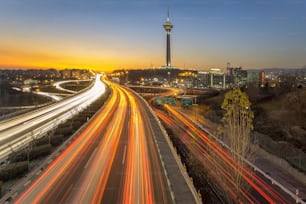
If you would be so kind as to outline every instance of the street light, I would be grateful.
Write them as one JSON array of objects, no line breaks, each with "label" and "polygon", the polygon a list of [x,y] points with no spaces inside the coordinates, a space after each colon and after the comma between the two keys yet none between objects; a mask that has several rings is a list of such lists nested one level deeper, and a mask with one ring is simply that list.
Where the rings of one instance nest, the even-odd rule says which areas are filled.
[{"label": "street light", "polygon": [[193,104],[194,107],[195,105],[195,116],[197,122],[198,120],[198,110],[199,104]]}]

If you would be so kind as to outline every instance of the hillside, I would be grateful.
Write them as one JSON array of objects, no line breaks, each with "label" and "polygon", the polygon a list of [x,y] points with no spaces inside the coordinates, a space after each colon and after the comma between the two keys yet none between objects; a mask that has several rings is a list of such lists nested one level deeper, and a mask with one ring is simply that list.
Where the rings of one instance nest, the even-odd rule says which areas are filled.
[{"label": "hillside", "polygon": [[[274,89],[269,90],[265,89],[250,88],[245,90],[244,90],[248,95],[252,103],[252,108],[255,114],[254,125],[255,131],[267,135],[275,141],[286,141],[292,144],[296,147],[306,152],[306,89],[294,89],[286,93],[286,90]],[[218,95],[207,99],[201,100],[201,104],[209,106],[211,111],[203,113],[206,117],[214,122],[218,122],[222,116],[221,104],[224,98],[224,92],[222,92]]]}]

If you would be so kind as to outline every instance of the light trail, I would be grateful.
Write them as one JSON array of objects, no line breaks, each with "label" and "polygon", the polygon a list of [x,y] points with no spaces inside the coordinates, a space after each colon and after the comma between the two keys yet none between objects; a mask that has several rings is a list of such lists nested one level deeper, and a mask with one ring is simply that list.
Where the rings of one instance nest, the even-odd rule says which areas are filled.
[{"label": "light trail", "polygon": [[32,92],[39,95],[40,95],[49,97],[56,101],[59,101],[63,99],[64,98],[56,95],[57,94],[52,93],[37,91]]},{"label": "light trail", "polygon": [[125,181],[123,196],[123,203],[155,203],[154,199],[153,188],[152,173],[150,164],[149,163],[148,152],[145,135],[144,129],[144,125],[142,119],[139,109],[134,98],[131,94],[127,92],[127,94],[131,103],[131,123],[129,135],[129,139],[127,159],[128,165],[127,165]]},{"label": "light trail", "polygon": [[[109,101],[97,116],[88,126],[51,164],[17,199],[15,203],[99,203],[103,202],[110,203],[173,203],[173,202],[161,162],[154,143],[153,134],[146,111],[139,99],[130,91],[113,84],[112,85],[113,91],[112,96]],[[116,186],[115,190],[112,185]]]},{"label": "light trail", "polygon": [[65,106],[69,106],[68,109],[72,107],[69,105],[78,101],[84,102],[87,101],[83,99],[89,99],[89,97],[93,97],[95,98],[102,93],[102,95],[105,91],[105,86],[101,81],[100,79],[101,75],[97,75],[93,87],[89,90],[66,100],[64,100],[46,107],[44,107],[32,112],[24,114],[18,117],[10,119],[11,120],[0,121],[0,132],[16,126],[17,125],[27,122],[27,121],[53,111],[61,107]]},{"label": "light trail", "polygon": [[[269,203],[281,202],[282,203],[290,203],[274,189],[255,174],[251,171],[245,166],[237,167],[236,162],[231,155],[216,142],[193,124],[169,106],[165,105],[166,110],[172,115],[176,118],[177,122],[171,119],[167,115],[163,115],[160,111],[155,111],[161,119],[170,126],[180,130],[189,133],[187,134],[180,134],[180,139],[186,146],[193,155],[197,157],[202,164],[208,168],[212,168],[213,167],[219,169],[222,173],[224,178],[232,185],[234,184],[233,180],[228,172],[229,169],[236,172],[257,192]],[[240,193],[244,198],[246,202],[257,202],[257,200],[248,194],[242,189],[240,189]],[[185,129],[177,125],[178,121],[188,127],[188,130]],[[212,175],[215,179],[220,180],[220,177],[213,171]],[[227,192],[231,192],[232,187],[230,186],[224,187],[229,191]],[[233,199],[235,199],[235,193],[229,193],[234,196]]]},{"label": "light trail", "polygon": [[80,80],[66,80],[68,81],[64,81],[54,82],[53,85],[54,85],[56,89],[67,92],[73,94],[77,93],[77,92],[72,90],[66,89],[60,86],[63,85],[61,84],[72,82],[77,82]]},{"label": "light trail", "polygon": [[106,129],[105,135],[100,144],[97,152],[92,159],[93,162],[91,162],[82,176],[80,180],[76,185],[79,186],[78,193],[75,193],[70,201],[73,203],[81,202],[82,203],[100,203],[102,199],[107,181],[108,180],[104,178],[108,178],[110,173],[113,161],[115,156],[122,131],[123,130],[119,127],[123,127],[126,115],[127,102],[123,93],[121,90],[118,90],[120,100],[114,116],[110,122],[110,128]]},{"label": "light trail", "polygon": [[[69,177],[77,173],[75,168],[80,162],[80,156],[84,155],[95,143],[98,138],[99,134],[96,132],[101,132],[103,128],[110,119],[112,111],[115,111],[117,106],[119,102],[119,94],[114,93],[107,105],[89,125],[65,150],[41,175],[16,201],[16,203],[34,203],[41,202],[54,201],[52,202],[60,201],[62,197],[60,195],[61,191],[60,190],[62,185],[67,181],[69,182],[68,176],[66,172],[69,172]],[[89,167],[90,170],[93,167]]]},{"label": "light trail", "polygon": [[54,128],[60,123],[70,118],[85,108],[93,102],[103,94],[105,93],[106,85],[100,81],[100,75],[97,75],[94,85],[88,90],[72,97],[57,103],[51,105],[46,107],[41,108],[35,111],[27,113],[17,117],[0,123],[0,160],[5,160],[12,151],[16,151],[22,148],[26,145],[31,141],[40,137],[50,130]]}]

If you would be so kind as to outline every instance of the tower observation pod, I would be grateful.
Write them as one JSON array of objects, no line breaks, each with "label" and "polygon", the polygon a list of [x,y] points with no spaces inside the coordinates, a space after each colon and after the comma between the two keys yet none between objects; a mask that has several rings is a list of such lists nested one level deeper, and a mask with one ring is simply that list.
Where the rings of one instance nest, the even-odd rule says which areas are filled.
[{"label": "tower observation pod", "polygon": [[166,32],[166,37],[167,35],[166,42],[166,68],[171,68],[171,60],[170,43],[170,33],[173,27],[173,26],[170,21],[169,15],[169,11],[168,14],[167,19],[163,26]]}]

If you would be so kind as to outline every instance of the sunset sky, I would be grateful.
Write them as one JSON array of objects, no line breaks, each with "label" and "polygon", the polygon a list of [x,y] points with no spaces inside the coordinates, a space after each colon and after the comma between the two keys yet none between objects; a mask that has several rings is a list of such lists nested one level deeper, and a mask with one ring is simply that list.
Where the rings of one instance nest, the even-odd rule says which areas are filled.
[{"label": "sunset sky", "polygon": [[203,70],[211,68],[224,68],[229,61],[234,66],[241,66],[245,68],[300,68],[306,66],[306,0],[155,0],[0,0],[0,68],[89,68],[106,71],[119,68],[138,68],[159,67],[165,64],[166,37],[163,25],[166,19],[168,7],[170,10],[170,19],[174,27],[171,34],[172,62],[173,66],[184,68],[193,68]]}]

